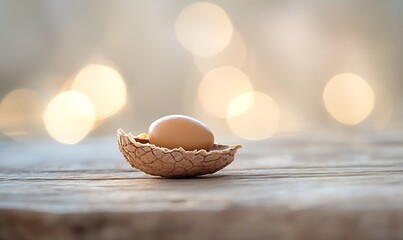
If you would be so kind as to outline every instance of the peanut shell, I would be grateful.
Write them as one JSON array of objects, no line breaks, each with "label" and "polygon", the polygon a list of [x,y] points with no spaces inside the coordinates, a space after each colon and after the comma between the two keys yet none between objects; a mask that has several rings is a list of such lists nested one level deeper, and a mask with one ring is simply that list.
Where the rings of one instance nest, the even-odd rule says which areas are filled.
[{"label": "peanut shell", "polygon": [[127,134],[120,128],[117,132],[117,140],[119,149],[129,164],[133,167],[151,175],[170,178],[189,177],[214,173],[222,169],[228,165],[234,160],[234,156],[237,150],[243,146],[239,145],[232,145],[214,144],[210,151],[202,150],[187,151],[182,148],[178,148],[170,149],[156,146],[149,143],[146,134],[141,134],[137,136],[133,136],[131,133]]}]

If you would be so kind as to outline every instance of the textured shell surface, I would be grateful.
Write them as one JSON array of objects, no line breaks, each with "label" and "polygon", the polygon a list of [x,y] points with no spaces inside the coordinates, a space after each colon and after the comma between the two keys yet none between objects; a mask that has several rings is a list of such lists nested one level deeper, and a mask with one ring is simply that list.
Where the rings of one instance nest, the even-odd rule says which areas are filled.
[{"label": "textured shell surface", "polygon": [[182,148],[178,148],[170,149],[162,147],[159,147],[149,143],[146,133],[135,136],[129,133],[127,135],[121,128],[117,132],[117,137],[118,147],[128,163],[133,167],[151,175],[170,178],[189,177],[214,173],[229,165],[234,160],[234,156],[237,150],[243,146],[239,145],[234,145],[214,144],[210,151],[202,150],[187,151]]}]

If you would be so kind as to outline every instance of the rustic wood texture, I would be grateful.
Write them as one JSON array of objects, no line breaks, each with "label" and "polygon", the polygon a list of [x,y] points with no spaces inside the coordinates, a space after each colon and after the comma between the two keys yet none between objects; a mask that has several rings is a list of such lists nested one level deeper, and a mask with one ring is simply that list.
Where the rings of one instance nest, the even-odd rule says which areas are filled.
[{"label": "rustic wood texture", "polygon": [[244,145],[230,166],[212,175],[186,179],[168,179],[153,177],[132,169],[126,162],[120,153],[113,138],[90,140],[74,146],[67,146],[49,142],[23,143],[4,142],[0,144],[0,239],[107,239],[114,236],[124,239],[148,239],[152,237],[163,239],[202,239],[218,237],[222,239],[266,239],[270,237],[280,239],[403,239],[403,137],[399,134],[377,134],[361,136],[323,136],[275,137],[263,142],[236,142],[230,138],[229,144],[240,143]]}]

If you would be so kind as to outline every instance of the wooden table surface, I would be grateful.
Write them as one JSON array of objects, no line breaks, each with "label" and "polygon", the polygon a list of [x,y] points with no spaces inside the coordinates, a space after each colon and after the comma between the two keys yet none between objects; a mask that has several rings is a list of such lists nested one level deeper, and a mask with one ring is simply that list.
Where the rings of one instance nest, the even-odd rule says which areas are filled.
[{"label": "wooden table surface", "polygon": [[260,142],[238,142],[231,138],[228,143],[242,143],[245,147],[239,150],[233,163],[216,174],[188,179],[166,179],[149,176],[130,168],[118,150],[114,138],[89,139],[77,145],[69,146],[46,141],[38,141],[33,143],[5,142],[0,143],[0,239],[108,239],[112,238],[125,239],[207,239],[399,239],[403,239],[403,134],[379,134],[352,135],[345,136],[325,134],[312,136],[279,136]]}]

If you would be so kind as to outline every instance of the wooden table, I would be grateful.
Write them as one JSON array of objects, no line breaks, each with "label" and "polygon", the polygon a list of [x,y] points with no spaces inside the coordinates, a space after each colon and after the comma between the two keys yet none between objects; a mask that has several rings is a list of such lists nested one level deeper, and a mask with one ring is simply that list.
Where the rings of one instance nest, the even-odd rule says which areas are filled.
[{"label": "wooden table", "polygon": [[403,134],[385,134],[338,136],[326,134],[305,136],[278,136],[265,141],[244,143],[244,148],[239,151],[233,164],[216,174],[190,179],[165,179],[148,176],[130,168],[118,151],[114,138],[90,139],[78,145],[70,146],[44,141],[32,143],[2,142],[0,146],[0,239],[117,239],[342,239],[403,239]]}]

